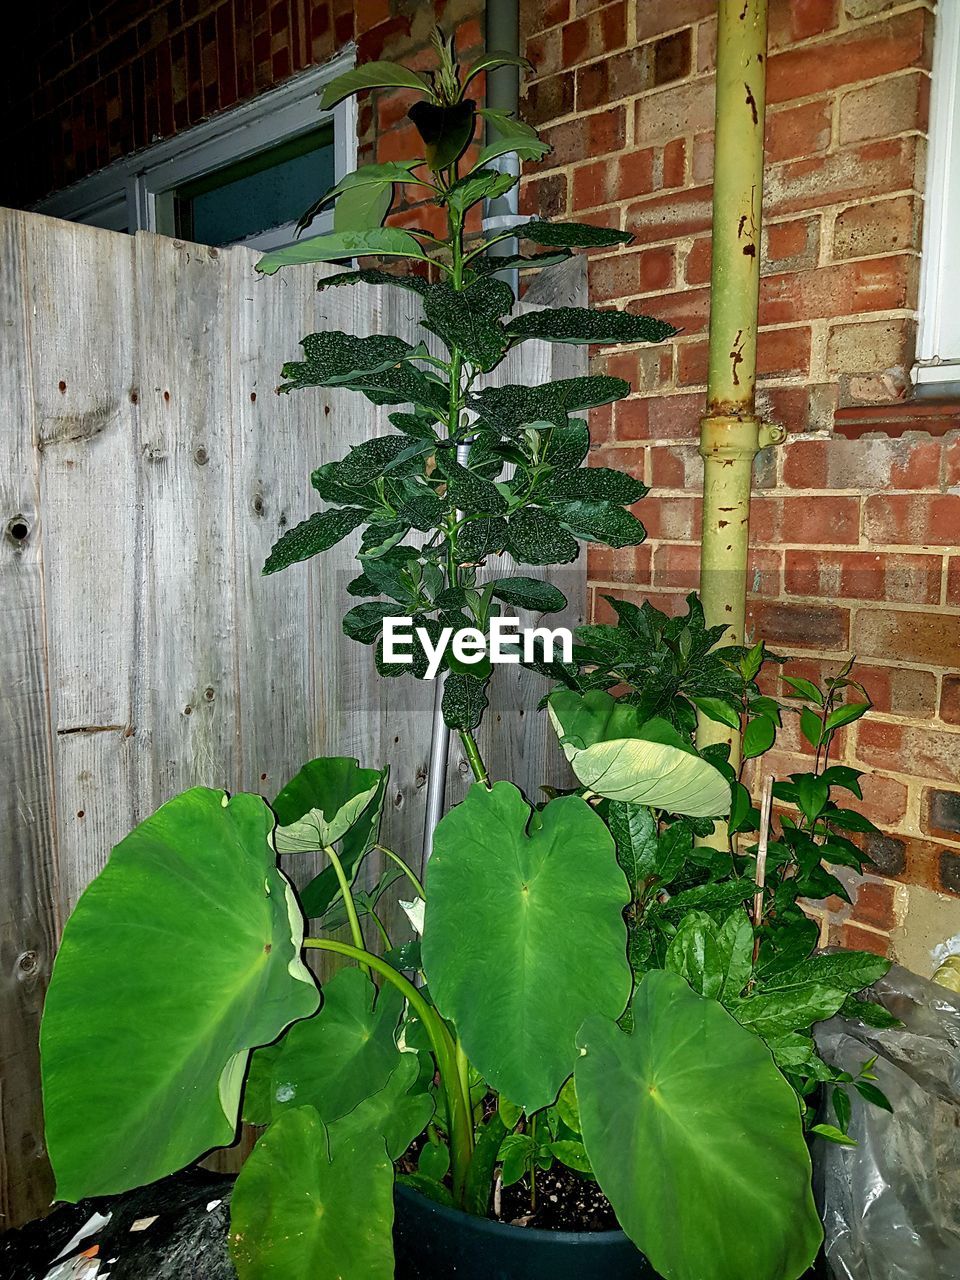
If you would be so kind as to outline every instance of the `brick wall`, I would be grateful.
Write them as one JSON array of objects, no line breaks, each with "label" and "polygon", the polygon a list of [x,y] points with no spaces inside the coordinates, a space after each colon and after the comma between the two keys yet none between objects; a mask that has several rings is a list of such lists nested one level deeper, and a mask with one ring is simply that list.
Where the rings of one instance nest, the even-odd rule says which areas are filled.
[{"label": "brick wall", "polygon": [[[464,53],[480,48],[482,0],[269,0],[40,0],[35,4],[18,4],[13,19],[13,43],[24,55],[11,59],[0,89],[0,133],[9,162],[0,175],[0,203],[22,208],[123,156],[251,98],[311,66],[329,60],[347,41],[357,41],[359,62],[388,58],[430,65],[425,47],[435,21],[457,30]],[[407,95],[378,94],[364,100],[360,122],[361,152],[372,152],[382,132],[393,132],[387,147],[404,145],[402,118],[412,99]]]},{"label": "brick wall", "polygon": [[[921,0],[770,0],[767,160],[759,345],[759,407],[790,430],[789,443],[758,458],[752,530],[748,634],[801,659],[795,670],[818,678],[852,650],[877,711],[845,736],[842,758],[868,770],[865,805],[887,834],[868,843],[879,866],[861,887],[853,911],[837,902],[828,923],[830,939],[920,958],[904,943],[908,912],[915,953],[923,915],[932,937],[953,912],[952,933],[960,924],[960,879],[960,439],[956,414],[915,420],[901,407],[915,341],[920,230],[934,6]],[[590,256],[592,301],[663,316],[684,330],[668,347],[597,357],[594,367],[628,378],[636,393],[615,408],[594,412],[595,460],[631,468],[654,489],[637,509],[651,536],[640,549],[594,551],[588,566],[594,614],[605,616],[604,591],[646,597],[671,612],[697,584],[701,467],[696,445],[704,403],[707,358],[716,3],[712,0],[529,0],[524,6],[526,49],[537,73],[525,90],[524,113],[544,129],[555,153],[526,172],[524,210],[618,225],[636,235],[633,246]],[[782,734],[774,765],[785,772],[803,767],[804,746],[792,720]]]}]

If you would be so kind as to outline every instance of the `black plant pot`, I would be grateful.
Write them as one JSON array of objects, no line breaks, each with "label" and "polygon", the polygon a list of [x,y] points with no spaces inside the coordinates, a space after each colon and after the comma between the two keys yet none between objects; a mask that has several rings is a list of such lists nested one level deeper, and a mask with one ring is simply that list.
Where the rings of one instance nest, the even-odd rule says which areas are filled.
[{"label": "black plant pot", "polygon": [[406,1187],[397,1186],[395,1197],[395,1224],[396,1280],[657,1280],[657,1272],[621,1231],[578,1233],[517,1227],[475,1216],[439,1204]]}]

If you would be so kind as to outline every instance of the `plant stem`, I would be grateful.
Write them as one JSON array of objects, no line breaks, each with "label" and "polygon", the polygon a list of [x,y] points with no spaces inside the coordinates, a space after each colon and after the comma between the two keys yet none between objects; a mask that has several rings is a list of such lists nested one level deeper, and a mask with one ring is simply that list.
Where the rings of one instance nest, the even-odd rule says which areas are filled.
[{"label": "plant stem", "polygon": [[481,782],[489,791],[491,787],[489,775],[472,732],[468,730],[460,730],[460,736],[462,745],[476,781]]},{"label": "plant stem", "polygon": [[[350,886],[341,861],[338,855],[332,846],[327,845],[323,847],[332,864],[343,896],[345,908],[354,943],[358,949],[363,950],[365,945],[361,928]],[[362,965],[366,974],[370,976],[369,969]]]},{"label": "plant stem", "polygon": [[364,950],[333,939],[305,938],[303,946],[346,956],[375,971],[399,990],[420,1019],[428,1036],[438,1067],[446,1105],[451,1153],[451,1174],[455,1201],[462,1203],[466,1176],[474,1148],[472,1120],[461,1089],[456,1046],[444,1022],[418,989],[384,960]]},{"label": "plant stem", "polygon": [[[535,1213],[537,1206],[536,1181],[536,1148],[532,1152],[529,1169],[530,1177],[530,1203],[531,1213]],[[530,1136],[536,1142],[537,1120],[536,1113],[530,1119]]]},{"label": "plant stem", "polygon": [[376,911],[371,908],[368,913],[373,921],[379,933],[385,949],[387,952],[391,949],[392,943],[387,931]]},{"label": "plant stem", "polygon": [[393,851],[380,844],[375,844],[374,848],[392,861],[402,870],[413,886],[418,896],[425,900],[426,894],[422,882],[400,856]]}]

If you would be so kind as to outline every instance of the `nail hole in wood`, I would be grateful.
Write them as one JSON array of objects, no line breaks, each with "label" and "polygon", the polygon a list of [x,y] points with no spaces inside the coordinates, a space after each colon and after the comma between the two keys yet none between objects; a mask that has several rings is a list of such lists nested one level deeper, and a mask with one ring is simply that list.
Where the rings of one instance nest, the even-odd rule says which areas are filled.
[{"label": "nail hole in wood", "polygon": [[13,542],[18,544],[23,542],[28,536],[30,531],[29,526],[25,518],[21,515],[16,515],[7,523],[7,532],[9,537]]}]

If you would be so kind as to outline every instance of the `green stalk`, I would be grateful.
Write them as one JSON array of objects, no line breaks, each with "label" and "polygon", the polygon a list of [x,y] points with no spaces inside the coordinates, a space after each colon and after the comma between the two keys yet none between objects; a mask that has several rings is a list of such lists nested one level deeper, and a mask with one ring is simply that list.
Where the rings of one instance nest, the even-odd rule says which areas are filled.
[{"label": "green stalk", "polygon": [[456,1046],[444,1022],[418,989],[384,960],[362,949],[337,940],[305,938],[304,947],[328,951],[351,958],[361,966],[374,970],[399,990],[420,1019],[427,1033],[438,1067],[446,1106],[451,1154],[451,1171],[454,1199],[462,1205],[466,1178],[474,1148],[472,1119],[461,1088]]},{"label": "green stalk", "polygon": [[[331,860],[341,890],[354,944],[360,950],[365,950],[365,944],[350,885],[346,875],[341,861],[333,846],[324,846],[324,851]],[[367,966],[361,965],[369,977],[370,972]]]},{"label": "green stalk", "polygon": [[476,780],[481,783],[490,791],[491,787],[489,775],[472,732],[468,730],[460,730],[459,734],[463,748]]},{"label": "green stalk", "polygon": [[425,890],[421,881],[403,859],[393,851],[378,843],[374,848],[392,861],[402,870],[413,886],[418,896],[425,900],[426,896]]}]

